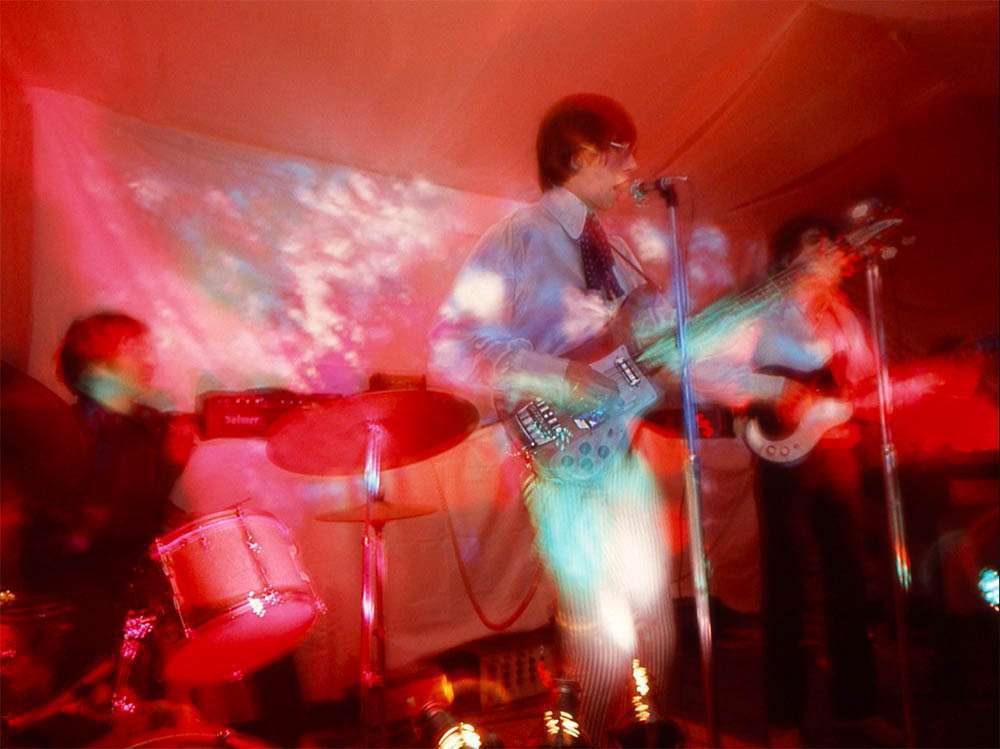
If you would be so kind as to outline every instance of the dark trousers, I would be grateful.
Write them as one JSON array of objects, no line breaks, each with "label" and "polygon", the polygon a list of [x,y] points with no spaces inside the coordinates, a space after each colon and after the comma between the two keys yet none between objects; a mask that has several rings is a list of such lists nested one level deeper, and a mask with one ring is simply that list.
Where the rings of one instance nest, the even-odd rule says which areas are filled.
[{"label": "dark trousers", "polygon": [[803,641],[807,585],[816,582],[807,578],[807,551],[812,544],[817,549],[831,677],[829,686],[833,718],[844,720],[859,719],[876,713],[877,691],[874,657],[867,630],[863,548],[863,498],[859,463],[853,449],[824,448],[821,442],[801,465],[786,468],[760,460],[758,501],[762,555],[764,661],[769,725],[785,727],[800,727],[805,707],[807,656]]}]

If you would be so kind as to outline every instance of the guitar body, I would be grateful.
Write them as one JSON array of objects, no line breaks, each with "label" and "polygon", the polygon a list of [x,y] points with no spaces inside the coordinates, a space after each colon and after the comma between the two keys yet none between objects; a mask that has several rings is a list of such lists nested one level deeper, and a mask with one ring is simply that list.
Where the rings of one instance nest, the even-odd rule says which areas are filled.
[{"label": "guitar body", "polygon": [[854,409],[851,402],[831,397],[817,397],[810,402],[798,423],[790,433],[776,434],[765,429],[759,418],[752,418],[745,424],[744,439],[749,449],[764,460],[781,464],[793,465],[803,460],[829,430],[845,423],[852,417]]},{"label": "guitar body", "polygon": [[573,482],[586,482],[598,479],[628,450],[630,438],[628,423],[630,419],[648,408],[659,399],[660,393],[634,362],[626,346],[621,346],[591,364],[594,369],[615,381],[618,386],[618,397],[597,409],[582,411],[563,409],[540,398],[523,401],[515,405],[502,420],[508,433],[530,461],[538,474],[550,480]]},{"label": "guitar body", "polygon": [[760,371],[795,381],[808,390],[809,394],[798,408],[793,420],[788,417],[782,419],[774,409],[769,407],[751,409],[749,418],[744,421],[743,438],[749,449],[760,458],[774,463],[792,465],[802,461],[828,431],[851,420],[854,413],[853,401],[845,398],[843,382],[844,358],[842,354],[835,354],[819,369],[809,372],[799,371],[786,364],[771,364]]}]

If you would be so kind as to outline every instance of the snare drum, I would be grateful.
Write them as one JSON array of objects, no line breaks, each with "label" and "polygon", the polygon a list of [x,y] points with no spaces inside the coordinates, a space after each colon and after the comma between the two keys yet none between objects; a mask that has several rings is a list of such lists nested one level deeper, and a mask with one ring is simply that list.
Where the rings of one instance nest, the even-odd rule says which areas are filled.
[{"label": "snare drum", "polygon": [[185,637],[168,651],[163,675],[168,681],[190,685],[205,685],[241,678],[243,674],[274,660],[293,649],[314,622],[320,606],[287,528],[270,514],[238,509],[206,515],[156,540],[151,555],[159,561],[172,589],[174,605]]}]

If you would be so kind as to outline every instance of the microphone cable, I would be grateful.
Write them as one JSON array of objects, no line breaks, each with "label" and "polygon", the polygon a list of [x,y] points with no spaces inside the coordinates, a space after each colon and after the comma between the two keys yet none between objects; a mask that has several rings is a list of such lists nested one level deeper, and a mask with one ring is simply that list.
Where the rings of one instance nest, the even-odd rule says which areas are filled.
[{"label": "microphone cable", "polygon": [[542,575],[542,565],[536,551],[535,556],[535,567],[530,585],[527,594],[510,616],[498,622],[494,621],[488,617],[474,594],[469,576],[461,555],[458,541],[450,511],[436,465],[432,463],[431,468],[434,476],[442,506],[444,508],[450,537],[461,579],[467,596],[477,616],[485,627],[496,632],[503,632],[515,623],[523,614],[534,597],[540,583]]}]

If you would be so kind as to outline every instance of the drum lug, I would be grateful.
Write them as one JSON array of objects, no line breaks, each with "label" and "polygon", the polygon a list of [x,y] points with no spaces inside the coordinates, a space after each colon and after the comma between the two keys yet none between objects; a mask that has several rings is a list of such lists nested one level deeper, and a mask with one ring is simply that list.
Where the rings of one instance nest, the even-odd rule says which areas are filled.
[{"label": "drum lug", "polygon": [[259,617],[263,618],[268,608],[272,607],[281,602],[283,598],[279,592],[272,589],[264,589],[262,596],[253,591],[248,594],[247,601],[253,613]]},{"label": "drum lug", "polygon": [[113,714],[130,714],[135,712],[137,708],[136,702],[133,698],[133,694],[130,692],[114,693],[111,706]]}]

